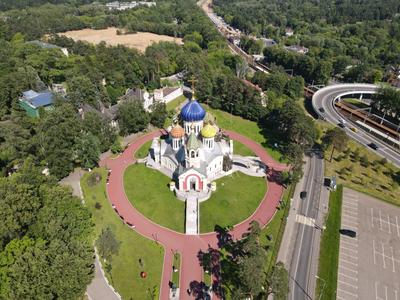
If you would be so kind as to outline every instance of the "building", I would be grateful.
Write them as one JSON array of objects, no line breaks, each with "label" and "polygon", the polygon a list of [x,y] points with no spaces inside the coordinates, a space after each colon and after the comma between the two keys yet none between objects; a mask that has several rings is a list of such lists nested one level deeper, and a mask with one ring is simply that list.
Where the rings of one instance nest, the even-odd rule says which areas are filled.
[{"label": "building", "polygon": [[290,51],[300,54],[307,54],[309,50],[309,49],[303,46],[297,45],[293,45],[291,46],[286,46],[285,49],[289,51]]},{"label": "building", "polygon": [[183,88],[179,86],[177,87],[167,87],[159,89],[154,90],[154,101],[157,102],[161,102],[168,103],[177,98],[183,95]]},{"label": "building", "polygon": [[64,55],[68,57],[69,53],[67,48],[59,47],[59,46],[48,43],[42,41],[36,40],[32,41],[29,41],[25,43],[27,44],[31,44],[36,45],[43,49],[59,49]]},{"label": "building", "polygon": [[294,35],[294,32],[292,28],[287,27],[285,30],[285,34],[288,38],[289,37]]},{"label": "building", "polygon": [[22,92],[22,96],[19,99],[20,108],[21,106],[25,110],[28,116],[35,117],[39,117],[40,115],[39,109],[49,110],[53,109],[54,99],[54,94],[48,90],[40,92],[36,92],[32,90]]},{"label": "building", "polygon": [[122,96],[119,102],[119,103],[124,102],[134,101],[138,101],[143,104],[144,109],[148,111],[150,110],[150,106],[154,104],[154,95],[150,94],[148,91],[140,89],[141,88],[134,88],[132,89],[127,89],[127,90],[124,96]]},{"label": "building", "polygon": [[149,154],[147,164],[151,167],[165,170],[165,173],[169,173],[175,183],[175,191],[178,193],[186,193],[190,192],[207,194],[211,192],[211,181],[225,175],[230,169],[228,162],[232,160],[233,154],[233,142],[222,135],[212,116],[206,112],[202,106],[193,98],[184,105],[180,113],[180,122],[173,124],[166,139],[155,138],[152,143]]},{"label": "building", "polygon": [[266,38],[260,38],[260,39],[263,43],[265,47],[271,47],[277,45],[277,42],[275,40]]},{"label": "building", "polygon": [[156,2],[139,1],[127,2],[123,2],[115,1],[113,2],[107,3],[106,6],[109,10],[120,10],[120,11],[134,8],[141,5],[144,6],[151,7],[156,5]]}]

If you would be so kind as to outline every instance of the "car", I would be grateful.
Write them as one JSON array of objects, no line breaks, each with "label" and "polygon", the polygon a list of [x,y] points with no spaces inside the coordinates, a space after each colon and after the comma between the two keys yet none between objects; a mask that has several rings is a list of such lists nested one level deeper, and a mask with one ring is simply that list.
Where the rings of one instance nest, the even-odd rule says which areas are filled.
[{"label": "car", "polygon": [[338,126],[342,128],[345,128],[346,127],[344,123],[338,123]]},{"label": "car", "polygon": [[358,132],[358,129],[355,127],[351,127],[350,129],[354,132]]},{"label": "car", "polygon": [[319,110],[321,113],[325,113],[325,109],[322,107],[320,107]]},{"label": "car", "polygon": [[338,120],[340,124],[346,124],[346,121],[342,118],[341,118]]},{"label": "car", "polygon": [[307,192],[306,191],[302,191],[300,194],[300,198],[303,199],[305,199],[307,196]]},{"label": "car", "polygon": [[369,143],[368,146],[373,149],[376,150],[380,149],[379,148],[379,146],[377,144],[373,143]]},{"label": "car", "polygon": [[349,229],[341,229],[339,230],[340,234],[353,238],[355,238],[357,235],[358,234],[354,231]]}]

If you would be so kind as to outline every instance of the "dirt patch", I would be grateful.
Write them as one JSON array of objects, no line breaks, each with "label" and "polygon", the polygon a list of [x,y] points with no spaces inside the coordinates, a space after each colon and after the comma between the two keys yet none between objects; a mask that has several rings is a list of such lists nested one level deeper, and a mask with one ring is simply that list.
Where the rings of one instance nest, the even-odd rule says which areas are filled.
[{"label": "dirt patch", "polygon": [[130,34],[117,35],[117,28],[113,27],[101,30],[87,29],[64,32],[59,34],[77,41],[86,41],[93,44],[97,44],[103,41],[107,44],[113,46],[119,45],[123,45],[130,48],[134,48],[142,52],[144,52],[147,47],[154,43],[160,42],[161,41],[174,42],[180,45],[183,44],[182,39],[168,36],[164,35],[160,35],[147,32],[141,32]]}]

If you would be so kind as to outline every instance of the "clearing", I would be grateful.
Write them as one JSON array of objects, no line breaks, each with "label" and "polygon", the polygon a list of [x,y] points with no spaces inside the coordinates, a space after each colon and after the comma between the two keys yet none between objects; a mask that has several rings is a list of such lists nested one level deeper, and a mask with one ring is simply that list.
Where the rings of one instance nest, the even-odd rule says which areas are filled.
[{"label": "clearing", "polygon": [[114,27],[109,27],[109,28],[100,30],[88,29],[77,30],[60,33],[58,34],[66,37],[71,38],[75,41],[85,41],[94,44],[98,44],[103,41],[108,45],[113,46],[122,45],[127,47],[136,49],[142,52],[144,52],[148,46],[162,41],[169,42],[174,42],[179,45],[183,45],[182,39],[173,37],[146,32],[140,32],[129,34],[124,34],[118,35],[117,32],[118,28]]}]

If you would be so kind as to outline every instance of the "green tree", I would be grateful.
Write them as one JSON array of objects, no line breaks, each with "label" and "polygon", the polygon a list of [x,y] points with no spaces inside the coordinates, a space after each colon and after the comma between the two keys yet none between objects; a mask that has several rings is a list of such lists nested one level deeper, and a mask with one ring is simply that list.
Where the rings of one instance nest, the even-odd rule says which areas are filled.
[{"label": "green tree", "polygon": [[165,121],[168,115],[167,109],[166,108],[166,104],[163,102],[156,102],[156,103],[152,105],[151,110],[150,119],[150,123],[155,126],[159,128],[163,128]]},{"label": "green tree", "polygon": [[123,135],[126,135],[132,133],[136,133],[143,130],[148,126],[150,119],[148,113],[144,109],[141,103],[135,101],[127,102],[123,104],[119,107],[118,114],[118,118],[120,130]]},{"label": "green tree", "polygon": [[347,134],[344,131],[337,127],[334,127],[336,128],[329,129],[325,134],[322,139],[322,142],[325,149],[326,149],[331,146],[332,146],[332,151],[330,157],[330,161],[332,161],[334,150],[343,151],[347,148],[348,138]]},{"label": "green tree", "polygon": [[86,132],[80,136],[76,138],[75,145],[74,154],[76,162],[86,169],[91,169],[97,166],[100,155],[100,140],[90,132],[86,133]]},{"label": "green tree", "polygon": [[282,262],[278,262],[273,268],[271,273],[267,276],[266,285],[267,294],[273,294],[274,299],[279,300],[285,300],[289,291],[289,276],[288,272],[285,268],[284,264]]},{"label": "green tree", "polygon": [[109,119],[105,117],[101,117],[95,112],[86,112],[85,115],[82,125],[83,125],[83,130],[92,134],[97,137],[100,143],[100,151],[103,152],[109,149],[116,139],[117,135],[115,128],[112,127]]},{"label": "green tree", "polygon": [[107,227],[108,228],[103,229],[97,241],[96,240],[96,245],[101,256],[102,257],[108,261],[111,261],[113,255],[117,255],[119,250],[120,244],[120,243],[116,238],[111,228]]}]

